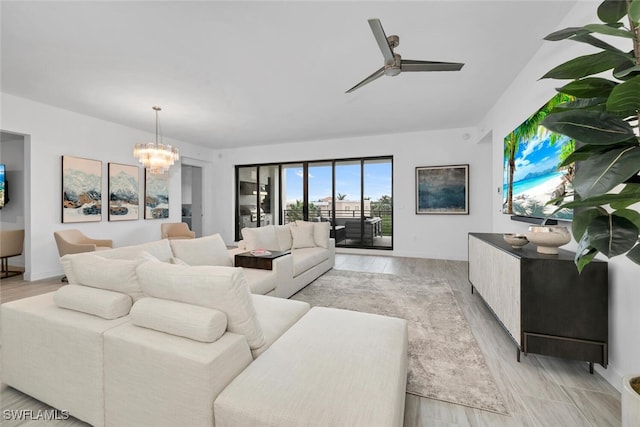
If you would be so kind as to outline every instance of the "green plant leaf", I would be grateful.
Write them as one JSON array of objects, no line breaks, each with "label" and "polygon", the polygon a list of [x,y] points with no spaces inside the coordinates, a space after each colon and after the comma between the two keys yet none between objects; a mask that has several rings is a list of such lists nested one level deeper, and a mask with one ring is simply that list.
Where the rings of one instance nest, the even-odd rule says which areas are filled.
[{"label": "green plant leaf", "polygon": [[633,39],[633,33],[628,30],[619,28],[612,26],[604,24],[589,24],[584,26],[584,28],[592,32],[612,36],[622,37],[626,38]]},{"label": "green plant leaf", "polygon": [[627,9],[625,0],[605,0],[598,8],[597,13],[602,22],[612,24],[616,23],[623,17],[627,14]]},{"label": "green plant leaf", "polygon": [[632,193],[622,194],[618,193],[614,194],[605,194],[584,199],[571,201],[561,205],[559,209],[564,208],[594,207],[609,205],[610,203],[625,202],[637,203],[640,199],[640,193],[636,192]]},{"label": "green plant leaf", "polygon": [[592,261],[597,254],[598,250],[590,245],[589,235],[585,233],[578,243],[578,247],[576,251],[574,262],[576,265],[579,273],[581,273],[585,266]]},{"label": "green plant leaf", "polygon": [[631,209],[620,209],[610,213],[613,215],[625,218],[631,222],[639,229],[640,229],[640,213]]},{"label": "green plant leaf", "polygon": [[565,167],[577,161],[583,161],[595,154],[598,154],[617,149],[637,146],[640,144],[634,138],[620,143],[608,145],[580,144],[579,148],[575,148],[557,167]]},{"label": "green plant leaf", "polygon": [[638,244],[627,253],[627,257],[635,263],[640,265],[640,244]]},{"label": "green plant leaf", "polygon": [[640,65],[632,65],[634,66],[626,67],[619,67],[622,69],[614,69],[613,75],[615,78],[622,79],[632,74],[632,73],[636,73],[640,72]]},{"label": "green plant leaf", "polygon": [[628,63],[632,66],[630,57],[624,57],[617,53],[606,51],[578,57],[568,61],[554,68],[545,74],[542,78],[567,79],[577,79],[591,75],[597,74],[607,70],[613,69],[623,64]]},{"label": "green plant leaf", "polygon": [[552,41],[557,41],[567,39],[574,36],[578,34],[588,34],[589,31],[581,27],[569,27],[564,29],[556,31],[546,36],[543,40]]},{"label": "green plant leaf", "polygon": [[617,114],[632,115],[636,114],[640,109],[640,76],[636,76],[631,79],[616,86],[611,92],[606,104],[608,111]]},{"label": "green plant leaf", "polygon": [[565,102],[557,105],[551,110],[550,114],[552,114],[563,111],[578,109],[600,109],[605,110],[607,98],[597,97],[595,98],[586,98],[576,99],[575,101]]},{"label": "green plant leaf", "polygon": [[[570,40],[582,42],[606,51],[609,51],[625,57],[629,57],[626,53],[615,47],[595,37],[590,34],[584,34],[580,33],[570,38]],[[617,31],[623,31],[621,30],[614,29]]]},{"label": "green plant leaf", "polygon": [[[633,199],[623,201],[610,203],[611,208],[615,209],[620,210],[624,209],[635,203],[640,201],[639,199]],[[640,184],[626,184],[623,188],[618,194],[631,194],[631,195],[635,194],[640,193]]]},{"label": "green plant leaf", "polygon": [[595,154],[607,151],[611,149],[611,146],[597,145],[585,144],[575,149],[558,167],[564,167],[569,165],[577,161],[583,161]]},{"label": "green plant leaf", "polygon": [[608,215],[607,211],[600,207],[595,208],[581,209],[574,210],[574,214],[572,222],[572,233],[576,241],[580,241],[584,235],[587,229],[587,227],[591,221],[597,217],[602,216],[606,216]]},{"label": "green plant leaf", "polygon": [[588,159],[582,161],[576,171],[575,177],[573,181],[574,189],[581,197],[586,198],[604,194],[625,181],[632,176],[636,175],[640,166],[640,146],[629,146],[591,155]]},{"label": "green plant leaf", "polygon": [[587,233],[589,237],[590,245],[608,257],[612,257],[623,254],[630,250],[636,243],[638,239],[638,228],[630,221],[625,218],[611,215],[604,217],[598,217],[592,220],[587,229]]},{"label": "green plant leaf", "polygon": [[586,77],[586,78],[575,80],[556,90],[561,93],[567,94],[579,98],[590,98],[588,99],[607,97],[618,84],[618,83],[603,78],[591,77]]},{"label": "green plant leaf", "polygon": [[612,115],[596,111],[576,110],[547,115],[541,123],[541,125],[552,131],[566,135],[576,140],[587,144],[606,145],[618,143],[629,139],[635,136],[633,128],[626,122]]},{"label": "green plant leaf", "polygon": [[636,0],[633,0],[631,4],[629,9],[628,14],[632,21],[637,24],[640,23],[640,1]]}]

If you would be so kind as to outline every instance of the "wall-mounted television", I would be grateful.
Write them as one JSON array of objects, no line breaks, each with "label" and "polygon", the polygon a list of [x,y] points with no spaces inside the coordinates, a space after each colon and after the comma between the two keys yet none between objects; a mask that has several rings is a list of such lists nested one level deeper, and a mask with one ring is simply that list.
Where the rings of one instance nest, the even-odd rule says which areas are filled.
[{"label": "wall-mounted television", "polygon": [[[575,141],[566,136],[551,132],[539,124],[556,105],[573,100],[569,95],[558,94],[534,113],[504,138],[503,189],[503,213],[530,218],[547,218],[571,221],[574,211],[566,208],[554,213],[558,207],[559,203],[546,204],[567,194],[573,194],[572,180],[575,173],[575,165],[571,165],[560,168],[560,163],[574,150]],[[573,200],[569,196],[565,201]]]},{"label": "wall-mounted television", "polygon": [[9,200],[8,197],[8,193],[6,177],[6,171],[5,164],[0,164],[0,209],[2,209]]}]

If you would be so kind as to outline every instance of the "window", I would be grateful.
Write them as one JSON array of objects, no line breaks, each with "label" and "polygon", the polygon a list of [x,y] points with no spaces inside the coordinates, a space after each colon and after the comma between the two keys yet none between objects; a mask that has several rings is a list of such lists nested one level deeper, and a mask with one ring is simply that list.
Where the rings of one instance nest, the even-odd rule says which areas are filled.
[{"label": "window", "polygon": [[236,239],[241,240],[241,229],[245,227],[256,227],[273,224],[285,224],[299,220],[330,222],[332,235],[338,247],[379,248],[393,249],[393,200],[392,196],[393,157],[383,157],[296,162],[279,164],[236,166]]}]

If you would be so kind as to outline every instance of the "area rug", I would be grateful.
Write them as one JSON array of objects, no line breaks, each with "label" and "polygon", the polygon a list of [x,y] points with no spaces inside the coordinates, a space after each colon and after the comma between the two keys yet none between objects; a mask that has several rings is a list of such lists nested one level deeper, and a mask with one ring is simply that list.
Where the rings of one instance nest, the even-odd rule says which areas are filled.
[{"label": "area rug", "polygon": [[291,299],[306,301],[312,305],[347,309],[402,318],[408,320],[409,355],[407,393],[503,414],[508,414],[502,397],[466,320],[460,311],[451,289],[447,283],[438,280],[409,278],[388,274],[365,273],[339,270],[331,270],[295,295]]}]

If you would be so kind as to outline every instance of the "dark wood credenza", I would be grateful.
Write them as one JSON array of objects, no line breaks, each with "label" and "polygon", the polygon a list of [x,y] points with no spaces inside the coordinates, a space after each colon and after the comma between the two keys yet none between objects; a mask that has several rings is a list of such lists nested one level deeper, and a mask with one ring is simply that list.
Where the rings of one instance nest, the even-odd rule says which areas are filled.
[{"label": "dark wood credenza", "polygon": [[473,290],[477,291],[516,344],[518,361],[521,351],[571,359],[588,361],[591,373],[595,362],[606,368],[608,361],[608,263],[595,259],[579,274],[574,263],[574,253],[562,249],[558,255],[547,255],[538,253],[534,244],[530,243],[519,249],[514,249],[503,240],[502,234],[480,233],[469,233],[469,279]]}]

